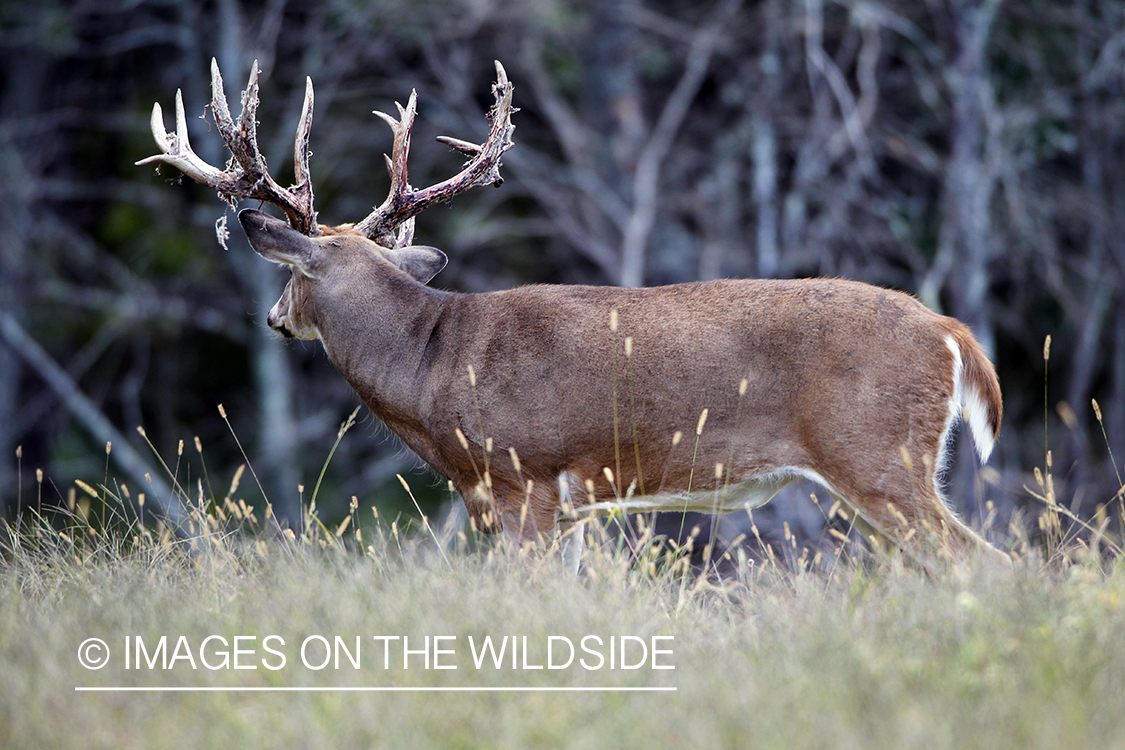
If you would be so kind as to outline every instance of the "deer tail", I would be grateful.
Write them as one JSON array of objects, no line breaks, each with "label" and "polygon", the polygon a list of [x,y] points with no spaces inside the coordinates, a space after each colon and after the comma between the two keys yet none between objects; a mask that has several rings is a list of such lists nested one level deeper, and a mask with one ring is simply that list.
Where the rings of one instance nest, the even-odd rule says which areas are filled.
[{"label": "deer tail", "polygon": [[946,343],[953,355],[953,378],[954,394],[950,405],[953,419],[963,416],[969,428],[981,462],[986,462],[995,444],[999,432],[1002,415],[1001,391],[995,369],[980,344],[967,327],[958,323],[947,331]]}]

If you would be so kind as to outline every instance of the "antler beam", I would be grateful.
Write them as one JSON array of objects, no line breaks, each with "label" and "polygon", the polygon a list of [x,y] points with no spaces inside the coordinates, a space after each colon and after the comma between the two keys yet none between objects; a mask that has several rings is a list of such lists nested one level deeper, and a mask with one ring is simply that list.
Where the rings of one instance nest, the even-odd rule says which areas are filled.
[{"label": "antler beam", "polygon": [[400,247],[411,242],[414,217],[432,205],[445,202],[474,187],[489,184],[499,186],[504,181],[499,173],[502,154],[513,146],[511,116],[517,110],[512,107],[512,86],[501,63],[496,61],[497,80],[492,89],[495,101],[489,115],[492,125],[488,139],[480,145],[443,136],[437,140],[472,157],[458,174],[442,182],[416,191],[408,184],[407,161],[411,133],[416,113],[416,94],[412,93],[405,108],[398,104],[399,119],[378,111],[374,113],[390,125],[394,134],[392,153],[386,160],[391,179],[391,187],[387,200],[356,225],[355,229],[374,241],[389,247]]},{"label": "antler beam", "polygon": [[313,206],[313,193],[308,162],[308,147],[313,109],[313,88],[311,78],[307,79],[304,103],[295,141],[294,158],[296,185],[288,189],[282,188],[269,174],[265,159],[257,146],[255,117],[258,104],[258,63],[254,62],[246,89],[242,95],[242,112],[236,124],[231,116],[217,62],[213,58],[211,67],[212,81],[212,111],[217,127],[233,157],[225,170],[220,170],[204,161],[191,150],[181,92],[176,93],[176,133],[170,134],[165,130],[162,110],[159,103],[154,104],[151,120],[152,133],[162,153],[137,162],[135,164],[165,163],[175,167],[193,180],[217,190],[222,198],[231,203],[238,198],[258,199],[278,206],[285,212],[290,226],[306,235],[315,236],[321,234]]}]

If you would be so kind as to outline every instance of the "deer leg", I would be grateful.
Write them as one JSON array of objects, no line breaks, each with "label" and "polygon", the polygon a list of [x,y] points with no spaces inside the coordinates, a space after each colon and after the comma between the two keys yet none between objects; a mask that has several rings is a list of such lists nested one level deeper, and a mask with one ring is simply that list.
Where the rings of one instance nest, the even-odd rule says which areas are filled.
[{"label": "deer leg", "polygon": [[560,547],[565,563],[576,572],[582,548],[582,537],[580,525],[573,514],[561,515],[559,511],[564,505],[564,499],[569,503],[568,489],[564,480],[560,478],[557,488],[549,481],[526,483],[522,492],[514,482],[510,484],[494,480],[494,490],[497,494],[497,503],[501,508],[500,514],[504,530],[518,546],[542,544],[549,546],[554,540],[557,533],[561,533]]},{"label": "deer leg", "polygon": [[1010,565],[1010,559],[962,522],[947,506],[931,474],[914,492],[895,497],[883,493],[855,494],[858,502],[833,494],[845,504],[850,505],[858,520],[857,525],[866,538],[870,532],[900,548],[930,573],[944,564],[965,562],[978,550],[987,557]]},{"label": "deer leg", "polygon": [[539,539],[538,527],[534,515],[528,511],[526,503],[517,510],[501,511],[500,515],[503,529],[507,536],[518,548],[522,548],[526,545],[534,545]]},{"label": "deer leg", "polygon": [[579,572],[580,561],[584,546],[584,523],[578,520],[571,494],[571,478],[569,473],[564,472],[558,476],[558,488],[559,492],[558,505],[559,510],[556,522],[560,539],[560,553],[565,566],[575,574]]},{"label": "deer leg", "polygon": [[569,570],[575,574],[579,573],[580,561],[584,546],[584,524],[573,520],[565,519],[557,522],[560,540],[560,554],[563,562]]},{"label": "deer leg", "polygon": [[926,531],[931,531],[931,538],[941,545],[940,554],[951,562],[962,563],[976,554],[1008,566],[1012,563],[1008,556],[992,545],[958,518],[945,502],[940,489],[932,477],[922,491],[918,500],[917,524],[922,526]]},{"label": "deer leg", "polygon": [[871,544],[881,546],[888,550],[903,547],[902,543],[886,533],[859,513],[853,503],[833,490],[829,490],[829,494],[832,499],[846,510],[848,515],[847,519],[851,527],[858,533],[859,537]]}]

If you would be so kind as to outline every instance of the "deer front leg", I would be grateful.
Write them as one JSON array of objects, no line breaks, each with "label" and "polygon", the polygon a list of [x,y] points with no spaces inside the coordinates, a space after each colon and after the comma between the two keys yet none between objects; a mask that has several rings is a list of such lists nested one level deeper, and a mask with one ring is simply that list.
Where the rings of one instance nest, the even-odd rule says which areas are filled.
[{"label": "deer front leg", "polygon": [[557,522],[560,541],[560,554],[563,562],[570,571],[575,574],[579,572],[581,556],[584,548],[584,523],[570,519],[562,519]]},{"label": "deer front leg", "polygon": [[547,547],[558,537],[561,559],[568,569],[577,575],[584,546],[584,520],[580,520],[575,513],[570,491],[569,475],[565,473],[558,477],[557,482],[525,483],[521,493],[513,486],[506,492],[501,489],[503,482],[493,482],[493,491],[497,493],[495,499],[504,532],[517,547],[541,542]]},{"label": "deer front leg", "polygon": [[529,512],[526,504],[516,510],[507,510],[500,513],[502,528],[508,537],[517,548],[522,548],[526,545],[534,545],[539,539],[538,525],[533,515]]},{"label": "deer front leg", "polygon": [[576,575],[579,571],[581,557],[584,547],[585,522],[578,520],[575,503],[572,494],[572,477],[567,471],[558,476],[558,501],[556,521],[560,539],[560,553],[565,566]]}]

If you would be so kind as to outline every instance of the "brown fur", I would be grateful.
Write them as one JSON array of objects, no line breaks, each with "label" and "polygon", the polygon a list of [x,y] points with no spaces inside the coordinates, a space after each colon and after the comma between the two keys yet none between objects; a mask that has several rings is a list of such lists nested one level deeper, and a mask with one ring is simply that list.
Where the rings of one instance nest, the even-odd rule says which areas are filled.
[{"label": "brown fur", "polygon": [[[374,413],[437,471],[453,481],[480,527],[502,528],[521,540],[553,532],[560,509],[559,475],[577,483],[570,501],[586,505],[588,479],[598,503],[622,496],[632,484],[638,496],[713,489],[777,471],[820,478],[875,529],[925,560],[944,550],[960,558],[971,547],[991,548],[947,510],[935,482],[954,394],[953,357],[944,340],[951,335],[961,352],[965,386],[979,392],[988,409],[988,428],[997,435],[1002,407],[994,369],[965,325],[932,312],[908,295],[845,280],[724,280],[642,289],[578,286],[529,286],[485,294],[450,294],[427,287],[396,268],[394,253],[348,231],[309,239],[276,220],[244,220],[252,246],[265,257],[294,266],[292,282],[270,316],[271,326],[300,338],[320,338],[331,360]],[[704,408],[709,416],[696,442],[696,426]],[[714,464],[724,463],[723,480],[715,481]],[[617,310],[617,331],[610,331],[611,310]],[[519,454],[519,471],[508,455],[511,447]],[[625,357],[625,337],[632,338],[632,356]],[[675,431],[684,438],[673,448]]]}]

